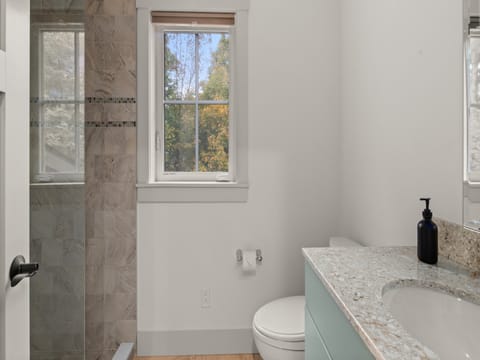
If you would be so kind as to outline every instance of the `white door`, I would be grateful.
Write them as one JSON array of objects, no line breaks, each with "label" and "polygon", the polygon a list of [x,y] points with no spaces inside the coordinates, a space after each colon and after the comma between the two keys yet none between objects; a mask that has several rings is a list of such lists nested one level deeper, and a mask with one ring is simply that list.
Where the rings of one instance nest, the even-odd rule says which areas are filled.
[{"label": "white door", "polygon": [[29,254],[29,60],[29,14],[30,0],[0,0],[0,151],[0,315],[0,360],[29,360],[29,280],[24,280],[14,287],[10,287],[9,274],[10,263],[16,255],[24,255],[28,262]]}]

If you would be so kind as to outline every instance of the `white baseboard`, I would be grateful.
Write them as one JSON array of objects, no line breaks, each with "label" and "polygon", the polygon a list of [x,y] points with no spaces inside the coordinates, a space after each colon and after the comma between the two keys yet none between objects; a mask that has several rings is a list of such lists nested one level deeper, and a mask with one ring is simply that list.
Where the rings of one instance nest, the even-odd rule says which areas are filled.
[{"label": "white baseboard", "polygon": [[226,330],[196,330],[174,331],[139,331],[137,335],[138,344],[137,355],[142,356],[180,355],[225,354],[258,353],[254,343],[252,329],[228,329]]}]

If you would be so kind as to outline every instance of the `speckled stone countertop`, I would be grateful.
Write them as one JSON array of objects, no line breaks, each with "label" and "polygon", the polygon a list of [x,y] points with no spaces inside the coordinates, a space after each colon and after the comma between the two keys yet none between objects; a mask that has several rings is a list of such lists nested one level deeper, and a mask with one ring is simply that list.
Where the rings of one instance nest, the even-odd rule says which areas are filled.
[{"label": "speckled stone countertop", "polygon": [[313,248],[303,249],[304,256],[339,306],[361,337],[376,359],[394,360],[439,359],[436,354],[410,335],[395,319],[383,305],[382,295],[384,291],[395,287],[410,286],[419,286],[437,289],[465,299],[480,305],[480,280],[473,278],[440,259],[438,266],[431,266],[417,261],[416,247],[353,247],[351,248]]}]

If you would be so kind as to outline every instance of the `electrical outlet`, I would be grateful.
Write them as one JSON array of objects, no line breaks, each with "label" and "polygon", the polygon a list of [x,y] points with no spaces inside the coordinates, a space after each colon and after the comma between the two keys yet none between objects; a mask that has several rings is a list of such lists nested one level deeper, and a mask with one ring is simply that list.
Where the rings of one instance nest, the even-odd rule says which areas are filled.
[{"label": "electrical outlet", "polygon": [[210,308],[211,306],[211,292],[210,288],[204,288],[202,289],[201,290],[201,308]]}]

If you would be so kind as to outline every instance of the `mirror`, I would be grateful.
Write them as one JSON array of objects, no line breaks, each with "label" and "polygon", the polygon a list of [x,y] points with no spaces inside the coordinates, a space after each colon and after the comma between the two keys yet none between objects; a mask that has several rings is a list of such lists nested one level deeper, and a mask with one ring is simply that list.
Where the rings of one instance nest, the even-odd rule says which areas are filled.
[{"label": "mirror", "polygon": [[464,3],[464,57],[465,61],[464,72],[464,145],[464,209],[463,222],[465,227],[478,231],[480,231],[480,1],[476,0],[466,0]]}]

